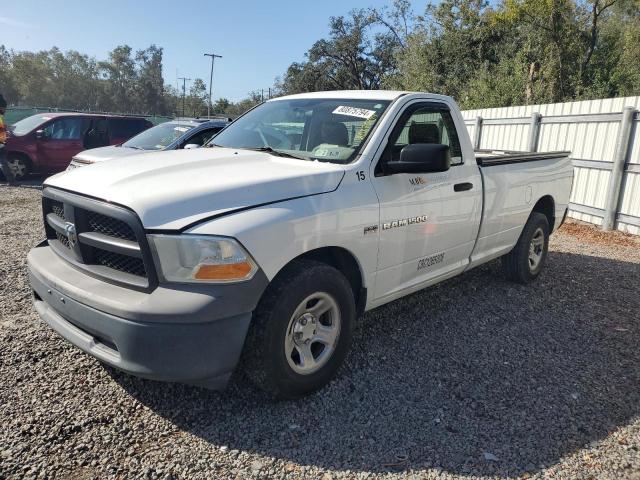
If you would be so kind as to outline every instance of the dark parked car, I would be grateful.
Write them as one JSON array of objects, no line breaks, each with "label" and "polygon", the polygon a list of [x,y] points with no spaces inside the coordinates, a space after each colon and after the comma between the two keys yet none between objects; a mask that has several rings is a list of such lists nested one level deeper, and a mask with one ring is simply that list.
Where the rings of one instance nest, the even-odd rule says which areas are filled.
[{"label": "dark parked car", "polygon": [[30,173],[56,173],[66,169],[74,155],[84,150],[103,146],[121,144],[133,136],[151,127],[152,123],[143,118],[75,113],[43,113],[28,117],[9,127],[6,151],[9,164],[18,180]]},{"label": "dark parked car", "polygon": [[199,119],[175,119],[155,126],[137,135],[121,145],[102,147],[84,151],[74,156],[68,168],[70,170],[82,166],[102,161],[134,155],[146,152],[156,152],[160,150],[172,150],[197,148],[205,144],[215,135],[228,125],[228,120],[215,119],[211,120]]}]

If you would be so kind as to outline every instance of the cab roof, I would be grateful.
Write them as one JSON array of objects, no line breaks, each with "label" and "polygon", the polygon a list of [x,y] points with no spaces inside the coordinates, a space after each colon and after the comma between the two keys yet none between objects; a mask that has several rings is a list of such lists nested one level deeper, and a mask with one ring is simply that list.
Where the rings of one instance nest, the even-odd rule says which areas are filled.
[{"label": "cab roof", "polygon": [[405,95],[427,96],[439,99],[448,99],[449,97],[437,94],[422,92],[387,90],[337,90],[333,91],[325,91],[295,94],[272,99],[269,101],[275,101],[285,99],[345,99],[368,100],[394,100]]},{"label": "cab roof", "polygon": [[385,100],[393,100],[409,92],[384,90],[338,90],[334,91],[324,91],[295,94],[276,98],[271,100],[292,99],[313,99],[317,98],[338,99],[350,99]]}]

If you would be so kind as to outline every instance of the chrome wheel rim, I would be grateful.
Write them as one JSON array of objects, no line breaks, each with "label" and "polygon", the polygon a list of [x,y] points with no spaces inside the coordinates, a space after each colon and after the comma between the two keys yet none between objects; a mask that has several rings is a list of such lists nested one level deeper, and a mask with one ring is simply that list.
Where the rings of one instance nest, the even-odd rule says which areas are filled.
[{"label": "chrome wheel rim", "polygon": [[530,271],[535,271],[541,263],[543,255],[544,249],[544,232],[541,227],[535,230],[530,243],[528,259]]},{"label": "chrome wheel rim", "polygon": [[333,354],[337,345],[341,327],[341,319],[339,307],[335,299],[326,292],[317,292],[308,296],[298,305],[289,322],[285,339],[285,355],[288,363],[294,372],[303,375],[313,374],[323,367],[329,360]]},{"label": "chrome wheel rim", "polygon": [[16,178],[22,178],[26,174],[27,168],[26,164],[22,160],[14,158],[8,160],[8,165],[11,171]]}]

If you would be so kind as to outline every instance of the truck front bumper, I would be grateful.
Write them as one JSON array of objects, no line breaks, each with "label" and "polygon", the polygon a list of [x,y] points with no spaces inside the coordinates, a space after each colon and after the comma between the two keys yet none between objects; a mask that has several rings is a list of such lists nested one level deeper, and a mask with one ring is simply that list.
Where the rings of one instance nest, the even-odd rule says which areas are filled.
[{"label": "truck front bumper", "polygon": [[135,291],[91,277],[71,266],[52,251],[45,243],[31,250],[28,256],[29,280],[34,293],[35,307],[40,317],[65,339],[102,362],[130,374],[150,379],[193,384],[215,389],[224,387],[238,362],[253,310],[267,284],[267,278],[260,271],[251,281],[233,285],[161,285],[150,293]]}]

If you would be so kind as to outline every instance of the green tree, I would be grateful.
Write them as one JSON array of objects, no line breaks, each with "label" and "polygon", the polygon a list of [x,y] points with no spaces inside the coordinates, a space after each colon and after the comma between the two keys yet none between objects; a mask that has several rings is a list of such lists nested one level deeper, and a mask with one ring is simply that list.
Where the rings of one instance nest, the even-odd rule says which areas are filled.
[{"label": "green tree", "polygon": [[246,98],[238,102],[230,104],[224,113],[232,117],[236,117],[243,114],[248,110],[261,103],[262,101],[262,95],[260,91],[254,91],[250,92]]},{"label": "green tree", "polygon": [[136,53],[136,60],[138,71],[136,85],[136,90],[139,107],[142,111],[157,114],[164,114],[168,113],[166,102],[164,96],[164,83],[162,73],[162,69],[163,49],[155,45],[151,45],[148,49],[141,50]]},{"label": "green tree", "polygon": [[186,98],[186,115],[194,116],[195,117],[206,115],[207,107],[208,95],[206,86],[203,80],[197,77],[193,82],[189,90],[189,94]]},{"label": "green tree", "polygon": [[404,40],[409,22],[408,18],[409,4],[403,0],[396,0],[390,13],[385,10],[366,9],[352,10],[348,16],[331,17],[329,23],[330,30],[328,38],[316,41],[306,54],[307,61],[292,63],[276,86],[279,91],[287,94],[308,91],[339,89],[372,89],[381,88],[386,77],[393,74],[396,68],[396,49],[404,48]]},{"label": "green tree", "polygon": [[53,75],[48,64],[47,59],[48,53],[43,51],[41,52],[20,52],[15,54],[12,59],[12,74],[20,99],[31,105],[50,105],[56,102],[56,96],[52,88],[54,86]]},{"label": "green tree", "polygon": [[[489,2],[485,0],[446,0],[427,6],[424,15],[413,15],[410,0],[395,0],[387,7],[355,10],[344,16],[330,17],[328,36],[313,43],[302,62],[293,62],[276,82],[276,95],[320,90],[389,88],[430,91],[452,95],[466,108],[539,103],[640,94],[640,0],[504,0]],[[77,51],[62,52],[57,48],[35,52],[8,50],[0,44],[0,90],[11,104],[131,113],[181,114],[183,93],[164,83],[162,75],[163,49],[155,44],[134,54],[128,45],[117,46],[102,62]],[[215,103],[214,111],[232,116],[239,115],[261,101],[260,92],[252,92],[244,99],[234,103],[222,98]],[[187,115],[204,115],[206,111],[206,88],[202,79],[196,79],[189,89]]]},{"label": "green tree", "polygon": [[105,83],[105,97],[101,106],[105,110],[113,109],[120,112],[131,112],[136,110],[138,106],[134,99],[136,98],[136,86],[137,76],[135,62],[132,56],[132,49],[127,45],[122,45],[117,47],[109,53],[109,57],[108,61],[99,62],[99,66]]},{"label": "green tree", "polygon": [[6,49],[4,45],[0,45],[0,91],[3,95],[9,104],[18,103],[20,96],[14,81],[14,77],[12,69],[13,52]]},{"label": "green tree", "polygon": [[565,101],[575,99],[606,97],[631,94],[640,90],[639,31],[640,2],[636,0],[505,0],[492,6],[483,0],[445,0],[436,6],[428,6],[425,17],[420,17],[407,37],[405,48],[397,51],[398,73],[387,78],[386,85],[401,89],[433,91],[455,96],[465,108]]},{"label": "green tree", "polygon": [[428,5],[425,17],[419,17],[416,27],[408,37],[406,47],[399,55],[399,72],[389,85],[400,89],[431,91],[450,95],[459,98],[464,94],[469,80],[489,65],[497,63],[498,50],[504,36],[503,30],[491,20],[490,9],[486,0],[444,0],[439,5]]},{"label": "green tree", "polygon": [[[640,0],[619,0],[608,10],[604,11],[595,22],[598,28],[596,35],[596,43],[587,67],[583,69],[582,75],[581,96],[592,98],[598,96],[637,95],[640,81]],[[592,6],[591,11],[592,19],[594,14]],[[588,42],[590,37],[584,35]]]},{"label": "green tree", "polygon": [[231,102],[228,99],[224,98],[220,98],[213,103],[213,107],[212,109],[213,113],[220,114],[224,114],[228,111],[226,110],[231,106]]}]

